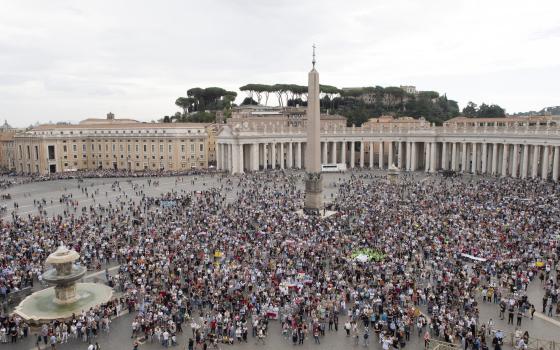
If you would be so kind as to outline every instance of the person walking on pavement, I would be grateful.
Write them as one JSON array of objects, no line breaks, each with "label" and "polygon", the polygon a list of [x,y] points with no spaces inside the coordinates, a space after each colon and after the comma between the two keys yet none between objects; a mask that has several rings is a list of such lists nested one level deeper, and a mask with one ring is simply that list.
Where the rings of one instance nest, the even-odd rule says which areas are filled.
[{"label": "person walking on pavement", "polygon": [[517,310],[517,326],[521,326],[523,315],[523,309],[520,305]]},{"label": "person walking on pavement", "polygon": [[514,315],[514,306],[512,305],[510,305],[508,311],[508,326],[509,324],[513,325]]}]

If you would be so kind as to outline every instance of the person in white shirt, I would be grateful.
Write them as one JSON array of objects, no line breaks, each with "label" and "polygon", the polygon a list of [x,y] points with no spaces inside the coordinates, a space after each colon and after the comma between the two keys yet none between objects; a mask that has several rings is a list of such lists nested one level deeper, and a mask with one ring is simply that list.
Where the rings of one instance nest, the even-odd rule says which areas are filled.
[{"label": "person in white shirt", "polygon": [[169,345],[169,339],[170,335],[168,331],[166,329],[162,334],[162,345],[166,347],[170,346]]}]

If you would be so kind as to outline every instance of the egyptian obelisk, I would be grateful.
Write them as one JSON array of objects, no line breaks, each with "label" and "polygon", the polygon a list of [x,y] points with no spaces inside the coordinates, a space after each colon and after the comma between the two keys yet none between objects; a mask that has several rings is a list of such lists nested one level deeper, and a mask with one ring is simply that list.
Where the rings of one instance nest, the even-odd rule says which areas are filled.
[{"label": "egyptian obelisk", "polygon": [[313,58],[312,62],[313,66],[312,70],[308,73],[308,101],[306,115],[306,132],[307,136],[305,156],[306,181],[305,186],[306,190],[305,194],[304,211],[307,215],[319,215],[322,208],[322,184],[321,169],[320,146],[320,95],[319,74],[315,68],[315,46],[313,46]]}]

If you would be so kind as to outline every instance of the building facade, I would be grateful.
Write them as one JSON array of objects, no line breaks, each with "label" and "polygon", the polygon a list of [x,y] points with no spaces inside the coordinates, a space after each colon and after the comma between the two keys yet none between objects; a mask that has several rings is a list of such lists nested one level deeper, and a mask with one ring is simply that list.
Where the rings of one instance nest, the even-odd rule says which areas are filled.
[{"label": "building facade", "polygon": [[11,142],[9,156],[13,171],[20,173],[44,174],[69,171],[107,169],[136,171],[147,170],[166,170],[177,171],[198,168],[207,168],[215,158],[214,149],[216,129],[211,124],[193,123],[144,123],[129,119],[116,119],[110,113],[107,119],[86,119],[78,124],[50,125],[42,125],[25,132],[15,134]]},{"label": "building facade", "polygon": [[13,139],[17,132],[20,132],[24,130],[11,127],[5,119],[4,123],[0,127],[0,171],[8,171],[9,169],[13,169],[14,166],[12,154],[13,154]]},{"label": "building facade", "polygon": [[[331,116],[321,116],[321,164],[345,163],[348,168],[372,168],[387,169],[391,164],[402,170],[432,172],[447,170],[466,173],[495,175],[525,178],[538,178],[558,181],[560,168],[560,129],[557,116],[545,116],[525,118],[519,117],[481,119],[457,118],[448,121],[442,126],[435,126],[423,120],[408,118],[394,119],[390,117],[372,119],[360,127],[347,127],[343,117]],[[234,114],[221,129],[216,139],[217,169],[237,173],[274,168],[280,169],[303,168],[306,146],[305,117],[295,126],[284,112],[278,111],[277,115],[254,113],[250,115]]]}]

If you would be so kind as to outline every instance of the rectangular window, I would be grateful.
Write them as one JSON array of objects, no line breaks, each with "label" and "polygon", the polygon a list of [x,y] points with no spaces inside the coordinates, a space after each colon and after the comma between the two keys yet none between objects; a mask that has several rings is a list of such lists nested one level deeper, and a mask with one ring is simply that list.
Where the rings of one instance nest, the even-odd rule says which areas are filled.
[{"label": "rectangular window", "polygon": [[85,152],[86,152],[87,149],[86,146],[87,148],[86,144],[83,144],[82,147],[82,151]]},{"label": "rectangular window", "polygon": [[200,152],[204,152],[204,144],[200,144]]},{"label": "rectangular window", "polygon": [[135,146],[135,150],[138,154],[139,150],[139,146],[137,143]]},{"label": "rectangular window", "polygon": [[55,146],[53,145],[49,145],[48,148],[48,159],[50,160],[54,160],[55,158]]},{"label": "rectangular window", "polygon": [[191,153],[194,153],[195,151],[195,145],[193,144],[189,145],[192,147],[190,147],[191,149]]},{"label": "rectangular window", "polygon": [[163,153],[164,151],[163,144],[160,144],[160,153]]},{"label": "rectangular window", "polygon": [[184,153],[185,151],[185,146],[183,143],[181,146],[181,152]]},{"label": "rectangular window", "polygon": [[67,145],[63,145],[63,152],[65,152],[66,154],[67,150]]},{"label": "rectangular window", "polygon": [[171,153],[172,151],[172,144],[169,144],[168,147],[168,152]]},{"label": "rectangular window", "polygon": [[72,147],[73,152],[77,152],[77,145],[75,144],[73,144]]},{"label": "rectangular window", "polygon": [[34,154],[35,160],[38,160],[39,156],[39,150],[38,146],[35,146],[34,149]]},{"label": "rectangular window", "polygon": [[153,143],[151,146],[151,152],[154,153],[155,153],[155,146]]}]

